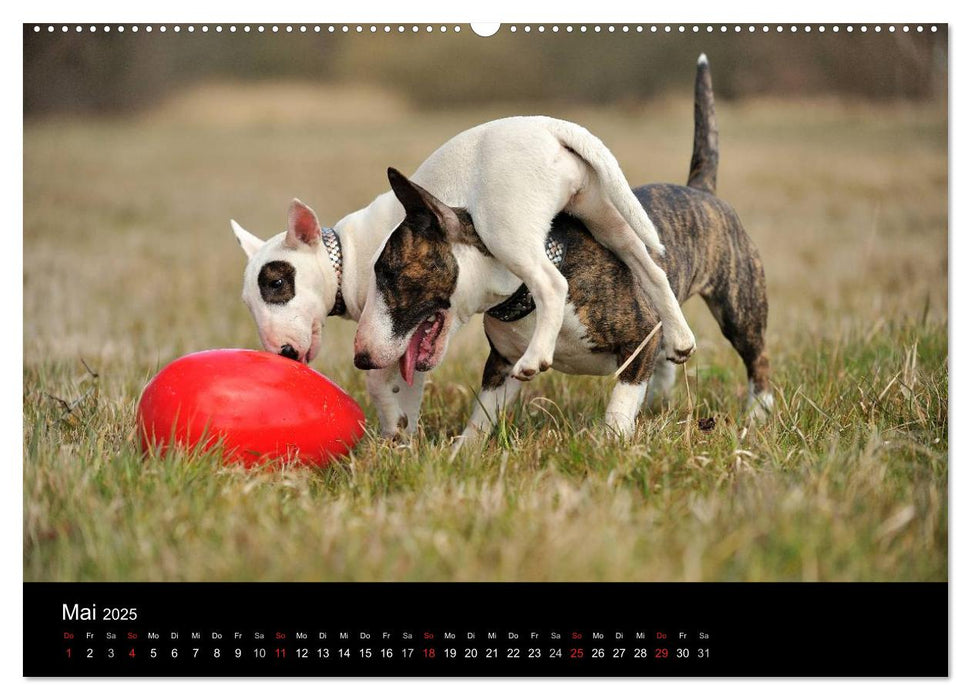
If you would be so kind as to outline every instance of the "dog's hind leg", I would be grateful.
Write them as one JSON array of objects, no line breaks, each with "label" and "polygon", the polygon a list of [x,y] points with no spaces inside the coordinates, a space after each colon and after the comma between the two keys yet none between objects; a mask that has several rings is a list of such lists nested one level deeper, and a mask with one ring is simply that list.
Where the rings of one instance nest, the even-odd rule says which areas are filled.
[{"label": "dog's hind leg", "polygon": [[570,201],[565,210],[581,219],[596,239],[615,254],[628,266],[656,309],[662,322],[663,338],[663,356],[672,362],[684,363],[695,350],[695,338],[688,325],[665,272],[650,256],[644,244],[613,204],[608,200],[596,182],[590,182],[588,186]]},{"label": "dog's hind leg", "polygon": [[484,368],[481,390],[477,396],[470,419],[461,436],[456,439],[453,455],[463,448],[486,436],[498,422],[507,406],[515,400],[519,393],[522,383],[511,374],[512,364],[499,354],[493,346]]},{"label": "dog's hind leg", "polygon": [[746,410],[749,420],[760,421],[768,417],[773,409],[774,401],[769,382],[769,361],[765,351],[765,335],[768,311],[764,279],[760,263],[756,260],[748,270],[743,266],[736,266],[736,278],[729,283],[725,282],[701,294],[724,334],[738,353],[745,365],[748,377],[748,397]]},{"label": "dog's hind leg", "polygon": [[762,422],[771,415],[774,407],[774,398],[769,385],[769,360],[763,350],[757,350],[753,349],[748,349],[742,356],[746,366],[748,377],[748,396],[746,406],[746,414],[747,418],[756,422]]}]

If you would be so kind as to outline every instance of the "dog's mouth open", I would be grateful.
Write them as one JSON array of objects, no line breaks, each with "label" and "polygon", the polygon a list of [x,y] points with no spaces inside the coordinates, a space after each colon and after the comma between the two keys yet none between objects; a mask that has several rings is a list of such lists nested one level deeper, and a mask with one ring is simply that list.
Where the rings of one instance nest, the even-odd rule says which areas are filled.
[{"label": "dog's mouth open", "polygon": [[415,371],[428,371],[435,366],[446,321],[446,315],[440,311],[429,316],[419,324],[408,343],[405,352],[399,360],[399,368],[401,376],[410,387],[413,383]]}]

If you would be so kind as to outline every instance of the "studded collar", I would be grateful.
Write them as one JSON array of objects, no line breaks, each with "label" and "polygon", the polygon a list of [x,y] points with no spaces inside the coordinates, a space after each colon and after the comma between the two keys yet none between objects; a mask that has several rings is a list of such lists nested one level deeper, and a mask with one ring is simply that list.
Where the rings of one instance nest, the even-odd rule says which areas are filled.
[{"label": "studded collar", "polygon": [[343,316],[348,312],[342,294],[342,271],[343,263],[342,250],[340,240],[336,232],[333,228],[323,227],[321,231],[322,242],[326,248],[328,257],[336,274],[337,284],[337,289],[335,303],[328,316]]}]

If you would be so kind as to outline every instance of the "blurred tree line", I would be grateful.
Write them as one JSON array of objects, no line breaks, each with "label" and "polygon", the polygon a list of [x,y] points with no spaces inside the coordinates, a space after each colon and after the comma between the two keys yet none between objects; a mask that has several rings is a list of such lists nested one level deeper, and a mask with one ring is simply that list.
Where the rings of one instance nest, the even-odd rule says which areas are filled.
[{"label": "blurred tree line", "polygon": [[362,31],[308,32],[265,31],[229,32],[229,28],[175,32],[116,30],[80,31],[34,31],[33,25],[24,25],[24,115],[56,112],[118,112],[142,108],[191,83],[210,80],[302,79],[330,83],[354,82],[375,84],[398,92],[417,106],[428,108],[497,101],[570,100],[589,102],[644,100],[682,87],[691,80],[697,55],[706,51],[717,71],[716,91],[721,97],[845,95],[877,99],[931,99],[947,93],[947,26],[939,25],[938,31],[882,32],[804,31],[778,33],[772,24],[769,33],[710,33],[621,32],[565,31],[510,32],[505,25],[494,37],[478,37],[465,25],[460,33],[435,31],[405,32]]}]

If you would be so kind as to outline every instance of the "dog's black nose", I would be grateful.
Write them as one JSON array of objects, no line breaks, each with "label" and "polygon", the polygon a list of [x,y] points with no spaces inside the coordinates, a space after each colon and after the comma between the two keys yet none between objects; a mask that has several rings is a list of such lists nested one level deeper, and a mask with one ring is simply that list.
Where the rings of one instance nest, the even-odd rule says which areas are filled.
[{"label": "dog's black nose", "polygon": [[355,354],[354,359],[354,364],[356,368],[363,370],[368,370],[377,368],[374,364],[368,351],[364,351]]},{"label": "dog's black nose", "polygon": [[279,354],[284,357],[293,360],[298,360],[299,356],[298,352],[289,344],[286,344],[282,346]]}]

